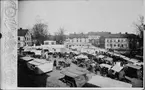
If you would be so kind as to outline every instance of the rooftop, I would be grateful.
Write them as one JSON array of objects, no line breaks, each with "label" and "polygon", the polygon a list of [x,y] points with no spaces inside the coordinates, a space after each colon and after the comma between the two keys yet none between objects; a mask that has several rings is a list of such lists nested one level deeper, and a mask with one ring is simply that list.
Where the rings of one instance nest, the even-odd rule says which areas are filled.
[{"label": "rooftop", "polygon": [[111,34],[111,32],[88,32],[88,35],[98,35],[103,36],[104,35]]},{"label": "rooftop", "polygon": [[20,28],[19,30],[18,28],[18,36],[25,36],[26,34],[29,30],[28,29],[24,29]]},{"label": "rooftop", "polygon": [[89,35],[99,35],[106,38],[136,38],[138,37],[134,34],[130,34],[126,32],[127,33],[121,33],[111,34],[111,32],[88,32],[88,34],[82,34],[84,33],[79,34],[73,33],[75,34],[69,34],[67,37],[71,39],[74,38],[88,38]]},{"label": "rooftop", "polygon": [[102,37],[109,38],[134,38],[138,37],[134,34],[124,34],[118,33],[120,34],[107,34],[104,36]]},{"label": "rooftop", "polygon": [[89,36],[86,34],[80,33],[82,34],[69,34],[68,38],[72,39],[73,38],[87,38]]}]

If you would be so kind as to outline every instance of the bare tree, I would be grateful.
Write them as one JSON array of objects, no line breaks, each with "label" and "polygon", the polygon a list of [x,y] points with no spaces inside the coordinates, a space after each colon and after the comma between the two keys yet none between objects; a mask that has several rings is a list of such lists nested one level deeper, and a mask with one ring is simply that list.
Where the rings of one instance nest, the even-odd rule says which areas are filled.
[{"label": "bare tree", "polygon": [[59,44],[63,44],[65,40],[65,31],[67,31],[63,28],[60,28],[56,33],[55,31],[54,40],[57,40],[55,41]]},{"label": "bare tree", "polygon": [[143,34],[144,26],[143,21],[144,23],[144,17],[143,16],[139,16],[138,22],[135,22],[134,25],[136,29],[138,35],[140,39],[139,41],[140,43],[141,48],[143,45],[143,36],[144,38]]},{"label": "bare tree", "polygon": [[32,36],[34,41],[35,39],[36,43],[36,44],[41,45],[39,44],[43,44],[44,40],[48,39],[48,25],[46,23],[38,22],[33,26],[32,31]]}]

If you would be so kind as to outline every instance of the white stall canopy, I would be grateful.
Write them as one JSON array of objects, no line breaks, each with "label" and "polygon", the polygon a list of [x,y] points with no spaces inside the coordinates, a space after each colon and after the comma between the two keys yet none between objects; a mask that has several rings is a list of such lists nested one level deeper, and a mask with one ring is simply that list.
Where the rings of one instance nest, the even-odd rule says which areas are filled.
[{"label": "white stall canopy", "polygon": [[121,88],[130,88],[133,86],[131,84],[120,81],[116,80],[110,78],[97,75],[93,76],[92,76],[91,80],[88,81],[88,83],[98,86],[106,88],[116,88],[114,87]]},{"label": "white stall canopy", "polygon": [[98,55],[97,57],[102,59],[103,58],[106,56],[102,55]]},{"label": "white stall canopy", "polygon": [[82,55],[76,56],[76,58],[80,58],[81,60],[81,58],[85,59],[89,59],[88,58],[86,55],[80,54]]}]

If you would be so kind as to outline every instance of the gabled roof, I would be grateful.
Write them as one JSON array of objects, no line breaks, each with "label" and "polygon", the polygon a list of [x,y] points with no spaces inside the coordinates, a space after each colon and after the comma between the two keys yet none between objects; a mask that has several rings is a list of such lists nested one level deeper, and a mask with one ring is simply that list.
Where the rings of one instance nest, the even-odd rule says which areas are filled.
[{"label": "gabled roof", "polygon": [[29,30],[28,29],[24,29],[20,28],[19,30],[18,28],[18,36],[25,36],[26,34]]}]

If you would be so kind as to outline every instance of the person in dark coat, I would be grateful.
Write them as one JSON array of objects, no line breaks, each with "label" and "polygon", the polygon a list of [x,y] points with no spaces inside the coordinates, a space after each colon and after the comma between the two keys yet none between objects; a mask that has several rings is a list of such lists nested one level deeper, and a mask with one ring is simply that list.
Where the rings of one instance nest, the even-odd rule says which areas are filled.
[{"label": "person in dark coat", "polygon": [[56,66],[56,60],[54,60],[53,66]]}]

